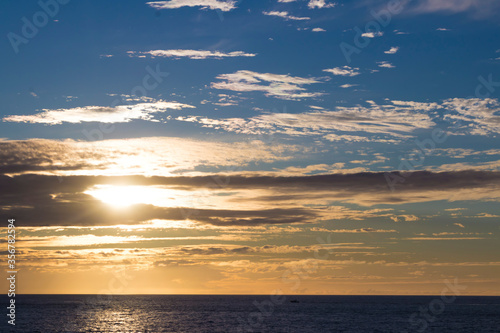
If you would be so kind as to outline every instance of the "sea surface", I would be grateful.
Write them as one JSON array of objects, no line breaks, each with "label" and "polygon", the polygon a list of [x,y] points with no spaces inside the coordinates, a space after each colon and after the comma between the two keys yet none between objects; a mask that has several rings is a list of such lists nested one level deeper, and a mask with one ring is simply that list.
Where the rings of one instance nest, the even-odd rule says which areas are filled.
[{"label": "sea surface", "polygon": [[179,295],[115,295],[111,296],[83,295],[16,295],[16,326],[8,325],[7,307],[9,300],[5,295],[1,297],[4,311],[0,332],[143,332],[295,332],[299,333],[318,332],[452,332],[500,332],[500,297],[462,297],[443,299],[439,296],[288,296],[272,297],[268,295],[257,296]]}]

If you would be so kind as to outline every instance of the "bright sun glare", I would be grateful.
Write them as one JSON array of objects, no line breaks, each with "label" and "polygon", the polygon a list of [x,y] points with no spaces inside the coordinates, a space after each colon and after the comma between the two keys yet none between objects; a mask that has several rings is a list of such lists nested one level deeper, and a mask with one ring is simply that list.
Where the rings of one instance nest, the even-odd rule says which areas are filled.
[{"label": "bright sun glare", "polygon": [[103,202],[115,207],[125,207],[136,204],[150,204],[160,206],[169,206],[173,205],[177,198],[175,191],[173,190],[163,188],[148,186],[120,186],[98,185],[84,192]]}]

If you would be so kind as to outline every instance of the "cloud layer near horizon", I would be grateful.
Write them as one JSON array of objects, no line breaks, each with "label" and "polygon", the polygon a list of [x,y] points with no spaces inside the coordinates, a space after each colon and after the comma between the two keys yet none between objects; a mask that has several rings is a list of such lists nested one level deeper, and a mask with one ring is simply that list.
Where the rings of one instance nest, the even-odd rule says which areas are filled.
[{"label": "cloud layer near horizon", "polygon": [[[66,176],[62,177],[41,175],[0,176],[0,185],[3,190],[0,199],[2,218],[17,217],[21,225],[95,225],[136,224],[156,219],[167,220],[188,220],[220,226],[241,225],[251,226],[267,224],[316,223],[326,220],[361,220],[383,216],[387,221],[399,219],[390,209],[365,207],[391,204],[393,208],[400,204],[437,201],[477,200],[500,201],[500,173],[489,171],[470,171],[431,173],[423,171],[404,173],[361,173],[294,177],[262,176],[215,175],[198,177],[90,176]],[[165,195],[180,198],[178,202],[171,199],[157,205],[142,203],[134,204],[128,209],[114,210],[87,192],[96,186],[143,186],[165,191]],[[387,176],[405,178],[391,191],[388,186]],[[361,209],[347,208],[341,204],[357,204]]]}]

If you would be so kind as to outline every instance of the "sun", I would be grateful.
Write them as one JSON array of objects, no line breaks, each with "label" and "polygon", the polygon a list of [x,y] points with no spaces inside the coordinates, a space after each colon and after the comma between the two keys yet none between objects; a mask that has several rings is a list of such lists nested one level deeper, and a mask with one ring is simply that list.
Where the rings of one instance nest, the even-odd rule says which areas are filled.
[{"label": "sun", "polygon": [[116,208],[122,208],[137,204],[150,204],[162,206],[168,205],[167,203],[169,199],[173,199],[171,191],[167,189],[149,186],[123,186],[101,185],[96,185],[83,193],[90,195],[99,200]]}]

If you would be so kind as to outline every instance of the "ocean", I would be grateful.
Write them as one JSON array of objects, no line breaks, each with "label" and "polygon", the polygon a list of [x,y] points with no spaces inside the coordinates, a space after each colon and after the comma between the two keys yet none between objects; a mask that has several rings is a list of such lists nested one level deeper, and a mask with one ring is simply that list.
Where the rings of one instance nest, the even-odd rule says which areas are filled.
[{"label": "ocean", "polygon": [[438,296],[277,296],[261,295],[228,296],[214,295],[114,295],[110,296],[84,295],[16,295],[15,326],[8,324],[8,298],[4,294],[1,298],[5,313],[0,328],[0,332],[28,332],[32,333],[69,332],[286,332],[306,333],[311,332],[470,332],[500,332],[500,297],[488,297],[462,296],[445,300]]}]

